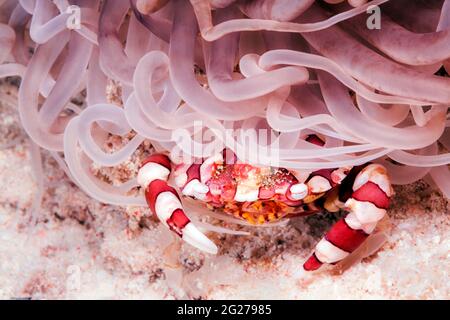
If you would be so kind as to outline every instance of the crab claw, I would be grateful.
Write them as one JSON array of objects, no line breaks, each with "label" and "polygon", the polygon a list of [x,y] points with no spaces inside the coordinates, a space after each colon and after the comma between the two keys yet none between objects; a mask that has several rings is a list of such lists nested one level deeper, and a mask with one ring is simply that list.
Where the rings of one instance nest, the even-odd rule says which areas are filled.
[{"label": "crab claw", "polygon": [[191,245],[205,252],[212,254],[217,254],[218,250],[217,246],[208,238],[200,231],[198,229],[193,223],[188,223],[185,227],[183,231],[182,239]]},{"label": "crab claw", "polygon": [[145,190],[145,198],[151,210],[159,219],[162,223],[188,243],[201,250],[209,253],[216,254],[218,250],[216,245],[201,232],[191,221],[184,212],[180,198],[176,190],[167,184],[168,176],[171,168],[169,159],[163,155],[152,155],[144,162],[144,166],[139,170],[138,177],[138,181]]},{"label": "crab claw", "polygon": [[200,182],[194,186],[194,197],[201,200],[205,200],[207,198],[207,194],[209,191],[209,187],[203,183],[200,183]]},{"label": "crab claw", "polygon": [[175,189],[167,185],[166,181],[160,180],[154,180],[148,187],[146,191],[146,199],[152,212],[159,218],[162,223],[188,243],[201,250],[209,253],[216,254],[218,250],[215,244],[202,233],[190,220],[183,211],[180,199]]},{"label": "crab claw", "polygon": [[202,183],[197,179],[193,179],[195,180],[192,180],[188,183],[185,186],[182,190],[182,193],[187,196],[192,196],[200,200],[205,200],[209,191],[209,187],[206,185]]},{"label": "crab claw", "polygon": [[289,190],[290,190],[290,197],[291,197],[296,200],[301,200],[307,196],[308,194],[308,188],[306,184],[302,183],[298,183],[291,186]]}]

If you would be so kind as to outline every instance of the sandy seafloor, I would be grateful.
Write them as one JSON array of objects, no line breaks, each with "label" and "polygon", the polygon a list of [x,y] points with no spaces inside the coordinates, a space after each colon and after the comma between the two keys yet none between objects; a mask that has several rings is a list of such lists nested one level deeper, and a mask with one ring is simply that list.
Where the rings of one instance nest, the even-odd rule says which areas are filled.
[{"label": "sandy seafloor", "polygon": [[[306,218],[292,219],[286,226],[273,228],[238,228],[252,233],[248,236],[225,235],[214,233],[208,234],[220,247],[218,256],[207,255],[177,240],[143,208],[126,208],[102,204],[88,196],[69,180],[48,152],[42,152],[43,166],[43,186],[38,183],[31,165],[39,160],[30,154],[30,144],[19,124],[15,103],[15,88],[3,83],[1,88],[0,122],[0,298],[65,299],[347,299],[450,299],[449,269],[450,229],[449,202],[424,181],[403,187],[396,187],[396,194],[390,212],[390,227],[386,227],[388,242],[375,254],[340,274],[331,270],[305,274],[300,266],[325,231],[337,218],[330,214],[321,214]],[[115,169],[95,169],[100,176],[115,183],[136,174],[137,159]],[[39,190],[44,192],[39,206]],[[219,226],[237,227],[220,222]],[[210,218],[209,223],[219,222]],[[109,146],[114,147],[114,138]]]}]

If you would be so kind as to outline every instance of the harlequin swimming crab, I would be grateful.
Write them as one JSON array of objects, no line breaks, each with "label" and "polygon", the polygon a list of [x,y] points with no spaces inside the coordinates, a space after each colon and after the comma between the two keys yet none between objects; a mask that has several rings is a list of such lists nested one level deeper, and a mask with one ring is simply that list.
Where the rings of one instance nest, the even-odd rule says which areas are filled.
[{"label": "harlequin swimming crab", "polygon": [[[185,213],[177,190],[168,183],[172,180],[183,196],[190,197],[206,203],[213,208],[220,208],[223,212],[248,221],[252,224],[261,224],[296,215],[309,215],[325,209],[330,212],[336,212],[343,208],[348,212],[345,217],[336,222],[315,247],[315,250],[303,266],[306,271],[318,270],[323,264],[336,264],[358,248],[374,230],[378,222],[385,216],[392,193],[392,188],[385,168],[378,164],[368,164],[356,167],[349,167],[333,169],[323,169],[313,172],[307,176],[283,168],[257,167],[239,162],[233,154],[230,158],[228,149],[197,164],[173,164],[166,154],[152,154],[143,162],[138,174],[138,182],[145,191],[146,200],[151,210],[161,222],[185,241],[201,250],[214,254],[218,253],[216,245],[201,232],[190,220]],[[317,138],[312,137],[313,143],[320,143]]]}]

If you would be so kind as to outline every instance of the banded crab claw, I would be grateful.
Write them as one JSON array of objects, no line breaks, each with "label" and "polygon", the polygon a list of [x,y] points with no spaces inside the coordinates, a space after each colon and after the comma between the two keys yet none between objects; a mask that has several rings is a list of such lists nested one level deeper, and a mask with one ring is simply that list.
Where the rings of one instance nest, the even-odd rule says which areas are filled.
[{"label": "banded crab claw", "polygon": [[[335,264],[346,258],[363,244],[366,240],[373,232],[379,221],[383,219],[389,206],[389,202],[393,192],[388,175],[385,168],[378,164],[370,164],[357,168],[353,168],[349,174],[350,178],[347,182],[350,190],[347,191],[345,185],[341,185],[340,199],[335,199],[336,207],[340,207],[348,212],[346,216],[334,224],[316,246],[314,252],[304,264],[304,270],[311,271],[318,269],[324,264]],[[351,194],[346,196],[347,192]]]},{"label": "banded crab claw", "polygon": [[168,185],[168,181],[171,171],[171,161],[166,155],[160,154],[153,154],[146,159],[143,164],[138,173],[137,180],[139,184],[145,191],[145,198],[151,210],[163,224],[189,244],[201,250],[212,254],[216,254],[218,250],[216,245],[199,230],[191,221],[185,213],[179,196],[175,188]]}]

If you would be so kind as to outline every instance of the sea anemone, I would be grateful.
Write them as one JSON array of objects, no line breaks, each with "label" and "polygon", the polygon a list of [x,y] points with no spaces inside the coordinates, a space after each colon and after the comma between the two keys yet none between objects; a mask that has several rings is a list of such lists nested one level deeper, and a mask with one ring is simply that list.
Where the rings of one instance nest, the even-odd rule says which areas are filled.
[{"label": "sea anemone", "polygon": [[[450,197],[450,123],[448,113],[450,99],[450,0],[374,0],[369,2],[362,0],[296,0],[133,0],[129,1],[95,0],[0,0],[0,77],[21,76],[18,106],[21,122],[27,134],[37,146],[49,150],[73,181],[88,194],[102,202],[119,205],[146,205],[143,195],[128,192],[137,186],[135,178],[120,186],[109,184],[91,173],[92,164],[114,167],[124,162],[148,139],[155,150],[173,154],[177,152],[200,158],[211,156],[219,143],[233,150],[241,161],[253,162],[243,146],[243,135],[230,136],[229,129],[265,128],[273,138],[269,146],[276,146],[277,164],[283,168],[308,171],[358,165],[370,162],[382,163],[388,170],[393,184],[407,184],[426,177],[432,179],[446,197]],[[132,134],[128,142],[121,150],[107,152],[100,148],[109,135],[126,136]],[[120,89],[121,105],[113,104],[106,93],[112,84]],[[319,147],[302,139],[309,134],[318,134],[326,143]],[[268,141],[250,136],[251,144],[258,151],[268,147]],[[70,101],[81,93],[85,96],[85,104],[80,107]],[[183,143],[175,139],[177,130],[188,134]],[[261,157],[255,162],[261,165],[271,164],[272,159]],[[198,140],[197,132],[210,134],[209,141]]]}]

